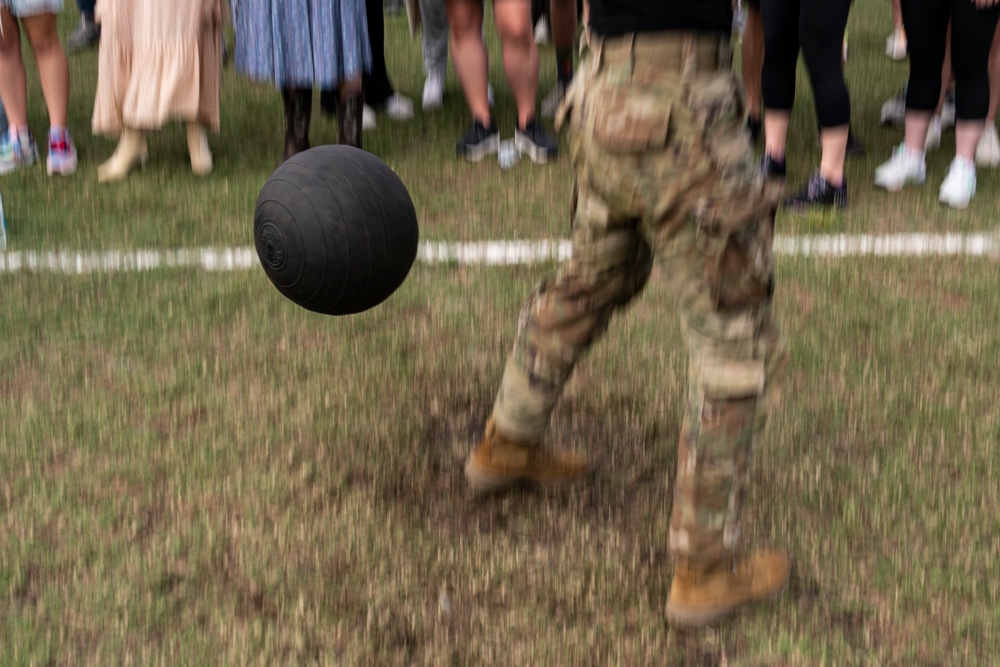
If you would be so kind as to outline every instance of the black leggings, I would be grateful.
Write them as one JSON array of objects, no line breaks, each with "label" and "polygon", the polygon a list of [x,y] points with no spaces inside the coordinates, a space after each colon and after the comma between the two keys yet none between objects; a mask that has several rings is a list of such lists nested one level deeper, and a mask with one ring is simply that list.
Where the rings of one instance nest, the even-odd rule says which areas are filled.
[{"label": "black leggings", "polygon": [[796,69],[800,47],[810,77],[818,121],[821,128],[837,127],[850,124],[850,98],[843,74],[842,59],[842,44],[852,0],[823,0],[806,3],[802,0],[760,0],[765,43],[762,76],[762,92],[765,109],[791,111],[795,97]]},{"label": "black leggings", "polygon": [[909,46],[910,71],[907,89],[906,107],[915,111],[930,112],[937,107],[942,85],[942,70],[945,54],[949,19],[951,23],[951,44],[956,46],[951,49],[952,67],[955,79],[955,100],[956,118],[964,120],[984,120],[988,112],[990,89],[988,70],[989,54],[1000,11],[1000,4],[981,11],[969,0],[902,0],[901,8]]}]

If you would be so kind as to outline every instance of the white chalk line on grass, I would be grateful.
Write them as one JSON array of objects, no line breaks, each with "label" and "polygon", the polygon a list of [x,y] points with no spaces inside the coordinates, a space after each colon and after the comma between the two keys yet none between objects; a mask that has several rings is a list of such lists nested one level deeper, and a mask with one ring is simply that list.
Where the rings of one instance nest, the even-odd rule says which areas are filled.
[{"label": "white chalk line on grass", "polygon": [[[254,247],[196,248],[171,250],[53,251],[10,251],[0,254],[0,275],[24,272],[43,272],[67,274],[134,272],[176,268],[197,268],[207,271],[237,271],[255,269],[259,264]],[[908,234],[879,236],[853,235],[775,236],[774,253],[784,256],[842,258],[865,256],[892,257],[958,256],[1000,258],[1000,233],[986,234]],[[417,261],[429,264],[451,264],[496,266],[529,264],[570,258],[572,244],[567,240],[518,241],[512,240],[465,243],[426,241],[418,245]]]}]

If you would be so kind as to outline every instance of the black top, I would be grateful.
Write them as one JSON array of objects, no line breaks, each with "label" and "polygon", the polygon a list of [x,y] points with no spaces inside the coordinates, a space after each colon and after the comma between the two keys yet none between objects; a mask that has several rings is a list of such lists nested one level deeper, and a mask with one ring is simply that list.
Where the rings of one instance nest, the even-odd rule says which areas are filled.
[{"label": "black top", "polygon": [[596,34],[607,35],[635,32],[682,30],[709,32],[730,32],[732,28],[732,0],[590,0],[590,26]]}]

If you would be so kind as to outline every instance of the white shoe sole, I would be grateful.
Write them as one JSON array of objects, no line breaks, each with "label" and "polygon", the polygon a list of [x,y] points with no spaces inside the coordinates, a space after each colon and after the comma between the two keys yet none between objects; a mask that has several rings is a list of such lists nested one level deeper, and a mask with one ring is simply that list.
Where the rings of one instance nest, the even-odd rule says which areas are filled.
[{"label": "white shoe sole", "polygon": [[498,133],[475,146],[465,148],[463,151],[459,151],[458,155],[469,161],[476,162],[480,161],[487,156],[498,153],[500,143]]}]

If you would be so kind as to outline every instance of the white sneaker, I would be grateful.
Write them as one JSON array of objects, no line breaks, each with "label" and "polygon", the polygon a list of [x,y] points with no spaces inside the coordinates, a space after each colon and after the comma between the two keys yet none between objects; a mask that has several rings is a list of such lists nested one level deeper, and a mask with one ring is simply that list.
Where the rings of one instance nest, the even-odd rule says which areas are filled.
[{"label": "white sneaker", "polygon": [[376,113],[372,107],[366,104],[363,106],[362,123],[362,127],[363,131],[371,131],[375,130],[377,126],[376,117]]},{"label": "white sneaker", "polygon": [[412,100],[396,92],[384,101],[384,111],[387,116],[393,120],[402,121],[413,119],[414,112]]},{"label": "white sneaker", "polygon": [[925,140],[925,152],[937,150],[940,146],[942,130],[942,121],[940,116],[934,116],[929,124]]},{"label": "white sneaker", "polygon": [[947,175],[940,188],[939,195],[939,201],[957,209],[965,209],[976,192],[976,172],[974,162],[957,156],[951,164]]},{"label": "white sneaker", "polygon": [[985,128],[977,145],[975,156],[975,161],[976,165],[990,168],[997,167],[1000,163],[1000,140],[995,124],[989,123]]},{"label": "white sneaker", "polygon": [[886,40],[886,45],[885,52],[887,56],[893,60],[904,60],[907,56],[907,38],[902,26],[895,28],[893,32]]},{"label": "white sneaker", "polygon": [[443,104],[443,99],[445,80],[445,76],[443,72],[435,71],[428,72],[424,85],[422,95],[422,107],[424,111],[440,108]]},{"label": "white sneaker", "polygon": [[545,44],[549,42],[550,38],[550,33],[547,19],[543,15],[538,21],[535,26],[534,35],[535,44]]},{"label": "white sneaker", "polygon": [[904,144],[900,144],[894,151],[890,160],[876,168],[874,182],[876,186],[881,187],[891,192],[898,192],[905,184],[923,184],[926,179],[926,166],[923,152],[909,148]]}]

